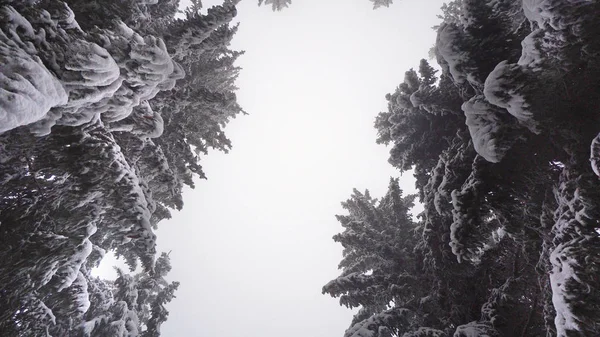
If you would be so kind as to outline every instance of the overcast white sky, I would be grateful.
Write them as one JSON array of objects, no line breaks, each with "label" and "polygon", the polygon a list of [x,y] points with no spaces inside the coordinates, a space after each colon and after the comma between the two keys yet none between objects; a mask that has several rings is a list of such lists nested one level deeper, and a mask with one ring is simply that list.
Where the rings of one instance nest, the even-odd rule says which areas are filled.
[{"label": "overcast white sky", "polygon": [[[232,48],[247,51],[238,64],[244,68],[238,81],[240,103],[249,114],[233,121],[225,130],[235,146],[229,154],[212,153],[201,162],[209,180],[197,182],[196,190],[186,190],[184,209],[167,222],[161,223],[158,235],[159,250],[171,252],[173,268],[169,278],[182,282],[176,297],[168,307],[171,316],[161,329],[164,337],[281,337],[342,337],[351,320],[352,311],[339,306],[337,300],[321,294],[321,286],[338,275],[337,265],[341,257],[341,247],[330,238],[342,229],[333,215],[342,213],[340,202],[349,198],[352,188],[369,189],[376,198],[385,192],[390,177],[399,175],[387,162],[388,149],[375,143],[374,117],[386,108],[385,95],[402,82],[406,70],[417,67],[435,41],[435,33],[429,28],[438,22],[436,17],[443,0],[397,0],[391,7],[374,11],[368,0],[295,0],[288,9],[273,14],[268,7],[258,7],[255,0],[243,0],[238,9],[239,30]],[[414,192],[412,177],[403,176],[404,191]],[[218,2],[204,0],[205,7]]]}]

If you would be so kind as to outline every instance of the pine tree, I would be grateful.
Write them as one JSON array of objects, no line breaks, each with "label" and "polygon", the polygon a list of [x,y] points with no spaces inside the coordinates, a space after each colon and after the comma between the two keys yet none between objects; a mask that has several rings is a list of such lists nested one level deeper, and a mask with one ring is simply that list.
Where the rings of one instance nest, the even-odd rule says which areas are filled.
[{"label": "pine tree", "polygon": [[264,4],[267,5],[271,4],[273,12],[274,11],[280,11],[290,5],[292,1],[290,0],[259,0],[258,5],[260,6]]},{"label": "pine tree", "polygon": [[388,112],[383,112],[378,115],[375,122],[375,127],[378,132],[377,143],[382,144],[393,144],[389,161],[393,165],[404,171],[414,167],[417,174],[417,185],[422,186],[426,183],[428,171],[434,167],[440,154],[447,146],[457,131],[464,128],[464,118],[461,113],[460,108],[461,101],[455,88],[446,75],[442,75],[439,85],[434,86],[434,74],[424,59],[420,68],[422,72],[421,77],[412,69],[406,73],[404,82],[399,86],[393,94],[385,95],[388,102]]},{"label": "pine tree", "polygon": [[[442,71],[436,84],[432,68],[422,61],[418,74],[411,69],[394,94],[388,95],[389,109],[377,117],[378,142],[392,145],[389,162],[403,171],[414,170],[420,197],[425,209],[417,228],[421,235],[415,238],[415,263],[421,269],[420,279],[429,280],[427,303],[434,303],[424,312],[438,319],[405,335],[433,335],[547,336],[598,335],[597,319],[600,315],[594,300],[583,300],[584,294],[595,294],[599,286],[591,275],[596,267],[596,210],[599,199],[591,186],[595,184],[597,157],[597,94],[587,89],[597,86],[597,60],[589,58],[588,50],[597,50],[596,21],[591,18],[598,13],[598,5],[585,2],[569,5],[557,2],[477,1],[456,1],[447,6],[438,33],[436,52]],[[375,310],[363,310],[362,319],[376,314]],[[369,296],[386,293],[381,289],[373,288]],[[395,321],[398,326],[405,328],[405,322]],[[376,324],[366,323],[365,329]]]},{"label": "pine tree", "polygon": [[[102,2],[71,0],[63,1],[0,1],[0,52],[5,76],[0,78],[4,90],[0,95],[5,113],[0,118],[0,167],[1,277],[0,330],[7,335],[134,335],[159,336],[159,326],[168,318],[165,306],[174,296],[178,283],[164,281],[170,267],[167,256],[156,258],[154,229],[161,220],[170,217],[170,209],[182,209],[182,184],[193,184],[193,175],[203,176],[197,155],[189,148],[194,145],[199,152],[211,147],[226,151],[231,145],[222,130],[228,120],[243,111],[236,102],[234,82],[239,69],[232,64],[242,53],[229,50],[228,45],[237,29],[226,24],[235,16],[235,1],[214,7],[205,16],[191,10],[185,20],[176,19],[178,1],[114,1]],[[108,250],[121,257],[134,269],[141,263],[143,272],[134,276],[120,271],[118,281],[112,282],[92,278],[88,272],[98,264]],[[186,104],[170,104],[166,95],[157,97],[162,92],[176,93]],[[178,84],[186,72],[196,78]]]},{"label": "pine tree", "polygon": [[373,9],[376,9],[380,7],[389,7],[393,2],[393,0],[371,0],[372,3],[373,1]]},{"label": "pine tree", "polygon": [[350,328],[346,332],[346,336],[362,336],[361,331],[369,330],[373,336],[385,336],[389,333],[400,334],[409,330],[416,323],[407,318],[418,315],[420,298],[425,296],[414,259],[415,225],[410,218],[409,210],[413,203],[414,196],[403,197],[397,179],[391,179],[387,195],[379,201],[372,199],[368,191],[363,194],[355,190],[351,198],[342,204],[349,214],[336,216],[346,230],[333,237],[335,241],[341,243],[344,248],[344,257],[340,263],[341,275],[324,286],[322,291],[340,299],[340,303],[350,308],[362,307],[355,317]]},{"label": "pine tree", "polygon": [[178,282],[166,282],[165,277],[171,269],[168,254],[164,253],[157,259],[155,270],[151,273],[143,272],[134,275],[128,274],[117,268],[118,277],[113,281],[106,281],[88,276],[88,282],[90,286],[90,308],[83,317],[77,321],[74,330],[84,336],[160,336],[160,325],[166,321],[168,313],[164,306],[174,298],[174,292],[180,286]]}]

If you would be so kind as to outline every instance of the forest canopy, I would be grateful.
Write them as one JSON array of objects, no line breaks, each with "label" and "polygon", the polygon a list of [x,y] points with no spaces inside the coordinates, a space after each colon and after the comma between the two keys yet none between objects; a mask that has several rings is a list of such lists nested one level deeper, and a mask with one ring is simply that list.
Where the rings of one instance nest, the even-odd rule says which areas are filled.
[{"label": "forest canopy", "polygon": [[[387,193],[379,199],[357,189],[342,205],[346,213],[337,216],[343,231],[332,238],[344,248],[338,277],[326,283],[322,290],[348,308],[359,308],[344,337],[427,337],[600,336],[600,117],[600,22],[600,2],[583,0],[455,0],[444,4],[433,54],[439,68],[425,60],[409,71],[396,89],[385,96],[388,108],[376,116],[377,143],[390,146],[389,163],[402,172],[414,172],[418,194],[405,196],[397,179],[390,179]],[[241,69],[234,64],[243,53],[229,47],[239,27],[232,23],[239,0],[229,0],[205,10],[198,0],[181,13],[178,0],[0,0],[0,336],[158,336],[179,283],[167,280],[171,267],[169,253],[157,253],[155,232],[159,223],[184,206],[182,191],[204,176],[200,159],[211,149],[227,152],[233,146],[223,130],[230,120],[245,112],[237,102],[235,81]],[[117,269],[116,280],[104,280],[91,274],[109,251],[127,262],[129,270]],[[258,0],[278,11],[291,4],[291,0]],[[423,203],[424,211],[414,217],[410,212],[415,202]],[[392,0],[371,0],[375,8],[390,6]]]},{"label": "forest canopy", "polygon": [[[185,186],[194,187],[194,178],[205,178],[199,160],[210,149],[228,152],[232,145],[222,130],[229,121],[245,111],[237,104],[234,83],[239,71],[234,61],[244,53],[228,48],[238,26],[229,23],[236,15],[236,1],[228,1],[202,12],[199,0],[179,16],[179,0],[111,0],[101,1],[75,0],[0,0],[0,292],[0,335],[5,336],[157,336],[168,315],[165,305],[172,300],[179,283],[167,281],[165,277],[171,268],[168,254],[157,255],[155,231],[159,222],[183,207],[182,190]],[[91,273],[109,251],[128,262],[130,272],[119,269],[114,282],[94,277]]]},{"label": "forest canopy", "polygon": [[419,200],[425,207],[415,220],[408,215],[414,196],[403,196],[396,180],[391,180],[387,194],[378,200],[357,191],[342,205],[348,213],[337,216],[344,230],[333,238],[344,247],[340,276],[325,285],[322,292],[339,298],[341,305],[359,309],[344,336],[349,337],[591,336],[600,336],[600,200],[599,187],[600,125],[600,76],[599,3],[595,1],[525,0],[455,0],[444,5],[434,50],[441,72],[422,59],[417,70],[410,69],[394,92],[387,95],[388,110],[379,114],[375,121],[379,143],[391,146],[389,162],[401,171],[414,171]]}]

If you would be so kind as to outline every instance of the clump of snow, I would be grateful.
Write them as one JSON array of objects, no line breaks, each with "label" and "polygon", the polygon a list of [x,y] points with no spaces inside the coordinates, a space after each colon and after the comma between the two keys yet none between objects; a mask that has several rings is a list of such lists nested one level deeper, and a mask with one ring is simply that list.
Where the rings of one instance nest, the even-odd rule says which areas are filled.
[{"label": "clump of snow", "polygon": [[[124,82],[110,99],[102,104],[102,119],[107,122],[113,122],[121,120],[129,116],[132,112],[134,107],[138,106],[142,102],[153,98],[159,91],[172,89],[177,79],[183,78],[185,73],[180,65],[173,61],[167,50],[163,40],[152,36],[142,37],[128,28],[125,24],[121,24],[116,32],[106,32],[106,36],[111,41],[111,46],[121,46],[113,52],[121,70],[121,75]],[[121,56],[124,46],[130,50],[127,54]]]},{"label": "clump of snow", "polygon": [[69,92],[69,102],[65,105],[56,110],[57,116],[52,120],[58,120],[58,124],[75,126],[90,122],[97,114],[102,112],[100,106],[117,92],[124,80],[120,77],[120,69],[107,50],[93,43],[83,40],[75,40],[70,44],[61,76],[61,80]]},{"label": "clump of snow", "polygon": [[65,30],[75,30],[82,31],[75,17],[74,13],[67,4],[63,2],[64,9],[59,12],[55,12],[52,17],[56,22],[57,26]]},{"label": "clump of snow", "polygon": [[543,61],[544,57],[541,50],[540,39],[544,34],[544,30],[540,29],[536,29],[529,34],[523,39],[521,43],[522,49],[522,53],[520,58],[518,62],[519,65],[527,67],[533,71],[541,70],[540,65]]},{"label": "clump of snow", "polygon": [[578,244],[575,239],[574,242],[565,243],[558,246],[550,253],[550,261],[552,264],[552,270],[550,273],[550,279],[552,291],[552,302],[556,312],[555,323],[558,336],[568,336],[567,331],[571,330],[580,330],[579,324],[576,317],[573,312],[572,307],[568,304],[571,297],[568,287],[570,283],[575,282],[580,283],[574,268],[578,267],[578,262],[574,259],[570,257]]},{"label": "clump of snow", "polygon": [[423,103],[421,95],[423,93],[419,90],[418,90],[411,94],[410,99],[411,104],[415,107],[420,107]]},{"label": "clump of snow", "polygon": [[556,193],[558,206],[554,214],[555,223],[552,229],[554,249],[550,253],[549,260],[552,266],[549,276],[552,290],[552,302],[556,311],[555,324],[558,336],[564,336],[580,334],[588,335],[596,327],[597,318],[593,313],[596,308],[595,302],[588,303],[588,299],[600,289],[600,283],[590,270],[595,270],[600,263],[598,248],[600,244],[600,238],[595,230],[597,221],[595,217],[590,214],[596,206],[590,199],[589,189],[595,189],[591,179],[584,179],[585,175],[580,175],[566,167],[561,174],[560,179],[561,183]]},{"label": "clump of snow", "polygon": [[70,43],[71,53],[67,54],[63,65],[65,71],[62,74],[61,81],[65,86],[102,87],[110,85],[118,79],[120,72],[116,63],[107,50],[95,44],[84,40],[78,39]]},{"label": "clump of snow", "polygon": [[498,337],[499,335],[490,322],[479,322],[475,321],[464,325],[458,326],[453,336],[454,337]]},{"label": "clump of snow", "polygon": [[445,25],[439,30],[436,44],[436,48],[439,54],[448,64],[450,74],[451,74],[455,83],[463,83],[467,77],[467,75],[464,70],[464,67],[467,61],[467,53],[459,47],[458,42],[462,33],[456,25],[449,24]]},{"label": "clump of snow", "polygon": [[84,322],[80,324],[79,329],[81,329],[81,332],[83,336],[88,337],[92,336],[92,333],[96,326],[100,325],[103,319],[105,320],[107,318],[104,316],[100,317],[96,317],[93,319],[88,321],[84,321]]},{"label": "clump of snow", "polygon": [[592,141],[590,147],[590,160],[591,166],[595,174],[599,177],[600,177],[600,132]]},{"label": "clump of snow", "polygon": [[593,4],[593,1],[585,0],[570,0],[566,1],[562,0],[523,0],[522,4],[523,12],[527,19],[533,22],[536,22],[539,27],[544,27],[547,25],[556,30],[562,30],[572,28],[573,23],[582,19],[571,15],[565,15],[565,9],[573,10],[576,7]]},{"label": "clump of snow", "polygon": [[[24,125],[30,125],[31,131],[39,135],[48,134],[54,124],[76,126],[88,123],[101,116],[104,121],[111,122],[122,120],[130,115],[135,107],[154,97],[159,91],[173,89],[176,81],[185,75],[183,68],[172,59],[163,40],[152,36],[142,37],[122,22],[116,24],[112,30],[97,30],[89,34],[81,31],[70,8],[66,5],[53,8],[52,14],[40,9],[29,21],[10,6],[4,6],[1,11],[0,52],[3,61],[0,69],[0,133]],[[142,124],[139,134],[147,138],[158,137],[162,132],[162,118],[154,114],[153,119]],[[52,49],[48,47],[47,37],[52,39]]]},{"label": "clump of snow", "polygon": [[164,122],[160,114],[154,112],[148,101],[142,101],[140,105],[134,108],[132,114],[126,119],[110,124],[110,131],[125,131],[134,134],[143,139],[160,137],[162,135],[164,128]]},{"label": "clump of snow", "polygon": [[368,283],[370,279],[369,275],[365,275],[359,272],[354,272],[348,274],[344,276],[339,277],[327,283],[323,288],[322,293],[328,293],[333,296],[337,296],[347,291],[347,289],[363,284]]},{"label": "clump of snow", "polygon": [[43,64],[39,57],[29,55],[6,36],[4,32],[0,31],[0,57],[2,61],[0,65],[0,133],[35,122],[43,118],[48,111],[53,107],[67,103],[67,93],[59,81]]},{"label": "clump of snow", "polygon": [[466,117],[466,123],[476,152],[489,162],[497,163],[501,161],[505,154],[510,148],[515,141],[509,139],[503,142],[499,140],[499,136],[501,136],[505,128],[499,117],[500,112],[498,108],[490,103],[482,96],[476,96],[463,104],[462,107]]},{"label": "clump of snow", "polygon": [[394,308],[376,314],[362,321],[357,323],[351,327],[345,332],[344,337],[375,337],[379,335],[380,328],[389,326],[393,326],[403,317],[409,314],[410,310],[403,308]]},{"label": "clump of snow", "polygon": [[443,337],[447,334],[443,331],[427,327],[421,327],[416,330],[417,331],[408,332],[402,335],[402,337]]},{"label": "clump of snow", "polygon": [[70,287],[77,278],[79,274],[81,267],[88,257],[92,251],[93,245],[87,237],[80,246],[77,247],[75,252],[70,256],[68,261],[60,269],[56,274],[61,274],[61,284],[56,291],[61,291],[65,289]]},{"label": "clump of snow", "polygon": [[86,279],[84,275],[79,271],[77,277],[72,286],[73,287],[77,287],[77,290],[72,293],[75,297],[74,301],[78,312],[82,314],[86,313],[90,307],[91,304],[89,298],[88,288],[88,284]]},{"label": "clump of snow", "polygon": [[153,98],[159,91],[173,89],[176,80],[184,77],[184,72],[180,65],[174,62],[169,55],[163,41],[152,36],[142,37],[122,22],[117,24],[114,31],[103,31],[104,34],[96,36],[97,42],[101,43],[104,47],[81,40],[78,45],[72,47],[74,55],[65,66],[64,79],[70,93],[69,104],[60,110],[61,115],[57,123],[65,125],[80,125],[90,121],[101,113],[103,120],[110,122],[119,121],[129,116],[136,107],[146,100]]},{"label": "clump of snow", "polygon": [[30,22],[11,6],[2,6],[0,10],[0,22],[2,25],[2,29],[8,38],[9,38],[20,48],[31,55],[35,55],[36,51],[35,46],[28,40],[32,39],[36,39],[35,31]]},{"label": "clump of snow", "polygon": [[519,64],[510,64],[506,61],[501,61],[488,76],[485,81],[483,93],[488,102],[502,108],[504,108],[519,121],[522,125],[526,126],[529,130],[535,133],[539,133],[533,114],[530,110],[530,106],[526,99],[524,94],[527,84],[524,74],[524,70]]},{"label": "clump of snow", "polygon": [[134,310],[130,310],[127,312],[126,323],[127,335],[125,336],[131,337],[135,337],[139,336],[139,332],[138,327],[140,325],[138,316]]},{"label": "clump of snow", "polygon": [[543,27],[544,24],[547,18],[551,18],[548,12],[543,10],[543,4],[548,1],[542,0],[523,0],[522,3],[523,13],[527,19],[533,22],[537,22],[538,26]]}]

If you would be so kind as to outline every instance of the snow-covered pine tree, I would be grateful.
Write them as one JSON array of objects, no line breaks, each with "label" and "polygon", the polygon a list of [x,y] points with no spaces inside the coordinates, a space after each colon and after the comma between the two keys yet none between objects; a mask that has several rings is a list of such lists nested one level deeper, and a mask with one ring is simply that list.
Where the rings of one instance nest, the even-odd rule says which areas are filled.
[{"label": "snow-covered pine tree", "polygon": [[[22,134],[18,141],[29,140],[24,148],[19,146],[10,146],[10,140],[5,143],[10,159],[3,163],[3,171],[8,173],[15,163],[24,159],[27,163],[20,173],[15,172],[3,187],[4,205],[1,220],[8,232],[1,238],[5,243],[2,265],[4,287],[16,289],[9,295],[15,299],[9,303],[18,303],[31,294],[36,294],[41,301],[50,301],[45,305],[59,313],[66,304],[52,300],[54,292],[77,292],[71,285],[79,278],[78,273],[95,246],[103,251],[112,250],[123,257],[134,267],[140,259],[147,271],[152,269],[155,251],[155,238],[149,221],[152,210],[152,201],[148,199],[134,169],[127,162],[110,134],[101,126],[88,125],[85,130],[64,127],[56,128],[52,134],[41,139]],[[31,179],[33,198],[17,200],[5,188]],[[17,247],[9,242],[25,242]],[[19,133],[11,132],[5,137],[13,137]],[[18,207],[22,209],[21,213],[11,212]],[[24,310],[3,306],[7,310]]]},{"label": "snow-covered pine tree", "polygon": [[340,304],[350,308],[361,307],[359,313],[355,316],[350,328],[346,332],[346,336],[362,336],[366,333],[372,336],[381,336],[398,335],[411,330],[414,326],[419,327],[420,299],[425,296],[426,281],[420,278],[420,273],[417,268],[414,255],[415,233],[416,226],[410,218],[409,210],[413,205],[414,196],[403,197],[397,179],[391,179],[387,194],[379,201],[372,198],[368,192],[362,193],[355,190],[351,198],[342,204],[348,215],[337,215],[338,219],[344,228],[343,232],[332,237],[335,241],[341,243],[344,248],[343,258],[339,265],[342,272],[340,276],[323,286],[323,292],[340,299]]},{"label": "snow-covered pine tree", "polygon": [[155,140],[156,145],[162,148],[179,186],[183,184],[194,187],[193,176],[204,177],[199,161],[199,155],[206,152],[210,148],[227,152],[232,146],[223,131],[225,125],[243,111],[236,101],[234,81],[237,78],[240,68],[233,64],[244,52],[232,51],[228,47],[238,27],[223,24],[203,43],[200,51],[181,61],[188,76],[179,82],[177,87],[170,91],[160,95],[151,102],[153,109],[159,112],[165,121],[166,127],[162,137]]},{"label": "snow-covered pine tree", "polygon": [[107,281],[88,276],[90,308],[81,319],[77,320],[73,330],[82,336],[137,336],[141,337],[160,336],[160,325],[166,321],[168,313],[164,306],[174,298],[174,292],[179,287],[179,282],[169,282],[164,279],[171,268],[168,254],[162,253],[156,262],[155,270],[149,273],[143,271],[133,275],[117,269],[118,277],[113,281]]},{"label": "snow-covered pine tree", "polygon": [[369,1],[373,2],[373,9],[376,9],[382,7],[389,7],[393,2],[393,0],[371,0]]},{"label": "snow-covered pine tree", "polygon": [[[187,116],[165,129],[173,137],[200,139],[207,146],[224,149],[231,146],[221,130],[231,116],[241,111],[235,100],[233,82],[239,70],[232,64],[241,53],[230,51],[227,46],[236,29],[223,26],[235,15],[234,1],[210,10],[208,15],[195,15],[191,20],[175,20],[177,1],[111,1],[100,3],[93,1],[18,1],[0,0],[0,48],[3,113],[0,119],[0,166],[1,276],[0,331],[9,335],[73,335],[84,334],[116,336],[137,331],[154,337],[168,313],[163,306],[173,298],[178,283],[164,283],[164,256],[155,261],[155,237],[152,231],[160,220],[169,217],[169,209],[181,209],[182,170],[188,175],[192,166],[201,175],[196,156],[189,156],[190,144],[184,142],[180,148],[163,149],[157,140],[165,131],[162,105],[151,102],[159,92],[173,89],[184,74],[183,67],[172,59],[169,50],[187,55],[185,69],[206,82],[201,88],[207,95],[196,95],[195,107],[204,112],[191,126]],[[121,275],[118,285],[89,277],[89,270],[97,265],[107,251],[113,251],[133,268],[141,261],[144,271],[138,276]],[[144,283],[145,304],[133,303],[128,296],[114,300],[112,292],[144,279],[157,281]],[[182,167],[174,159],[184,157]]]},{"label": "snow-covered pine tree", "polygon": [[427,182],[429,171],[436,165],[439,155],[447,146],[458,130],[464,129],[464,118],[460,110],[462,102],[455,87],[450,80],[447,75],[442,74],[439,81],[439,85],[434,85],[435,81],[433,70],[423,59],[420,67],[421,77],[412,69],[406,72],[404,82],[400,84],[393,94],[387,94],[388,111],[380,113],[375,120],[375,127],[378,132],[377,142],[381,144],[392,145],[389,162],[403,171],[414,168],[418,186],[424,186]]},{"label": "snow-covered pine tree", "polygon": [[291,0],[259,0],[258,3],[259,6],[263,5],[271,5],[273,11],[280,11],[285,8],[289,6],[292,2]]},{"label": "snow-covered pine tree", "polygon": [[[414,169],[420,196],[425,208],[420,226],[423,237],[416,247],[423,258],[423,266],[436,281],[431,293],[441,309],[438,315],[444,323],[437,328],[449,335],[461,336],[475,333],[504,336],[544,336],[597,335],[599,311],[595,300],[584,300],[584,294],[595,294],[599,288],[590,271],[596,268],[597,210],[600,200],[594,191],[597,149],[598,94],[589,89],[598,87],[598,60],[590,57],[598,52],[597,21],[592,18],[599,13],[599,6],[594,2],[508,1],[454,1],[446,8],[443,24],[439,26],[436,51],[442,71],[438,85],[423,86],[432,71],[422,65],[420,78],[411,71],[394,95],[387,96],[392,108],[375,120],[380,142],[393,145],[390,162],[402,170]],[[423,123],[412,114],[420,109],[427,111],[446,111],[458,115],[459,123],[447,122],[448,130],[431,123]],[[433,93],[436,86],[449,88],[456,100],[452,103]],[[442,144],[437,135],[448,135]]]}]

